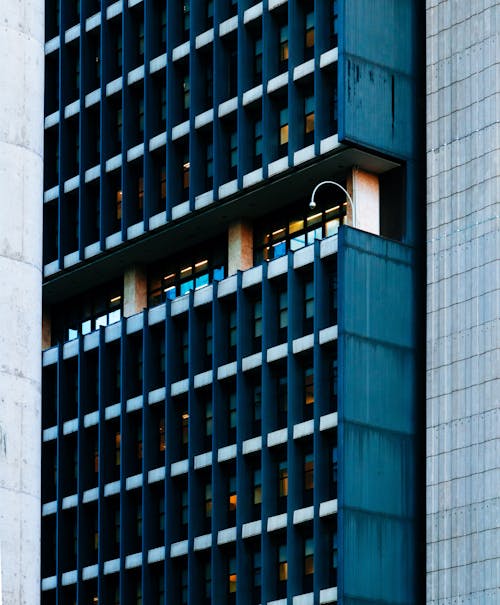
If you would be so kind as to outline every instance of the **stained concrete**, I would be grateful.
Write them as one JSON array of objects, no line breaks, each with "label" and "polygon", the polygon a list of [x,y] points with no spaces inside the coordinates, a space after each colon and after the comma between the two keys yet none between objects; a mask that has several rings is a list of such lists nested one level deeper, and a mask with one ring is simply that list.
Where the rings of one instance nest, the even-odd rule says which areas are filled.
[{"label": "stained concrete", "polygon": [[43,43],[44,8],[43,0],[0,2],[0,562],[0,605],[35,605],[40,602],[40,436],[41,304],[43,149],[43,79],[44,51]]},{"label": "stained concrete", "polygon": [[487,605],[500,602],[500,217],[500,124],[500,80],[498,76],[500,57],[500,2],[492,0],[461,2],[446,0],[427,0],[427,281],[427,605]]}]

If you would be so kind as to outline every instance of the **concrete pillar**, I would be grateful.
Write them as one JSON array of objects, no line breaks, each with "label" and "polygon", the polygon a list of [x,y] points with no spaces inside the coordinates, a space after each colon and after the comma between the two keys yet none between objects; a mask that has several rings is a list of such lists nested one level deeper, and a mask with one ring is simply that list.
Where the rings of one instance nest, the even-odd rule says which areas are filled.
[{"label": "concrete pillar", "polygon": [[35,605],[40,603],[40,505],[41,365],[41,314],[43,187],[44,19],[44,0],[20,0],[0,2],[0,246],[0,536],[1,584],[0,601],[2,605]]},{"label": "concrete pillar", "polygon": [[[353,199],[355,210],[356,228],[378,235],[380,234],[380,193],[379,180],[378,176],[367,172],[355,167],[352,171],[347,180],[347,189]],[[352,210],[349,203],[347,207],[346,224],[353,225]]]},{"label": "concrete pillar", "polygon": [[500,48],[498,43],[500,0],[485,0],[479,4],[472,2],[438,2],[426,0],[427,30],[427,323],[427,398],[426,421],[427,489],[427,605],[500,603],[500,215],[499,138],[500,84],[497,76]]},{"label": "concrete pillar", "polygon": [[124,275],[123,316],[128,317],[140,312],[147,306],[147,276],[142,266],[135,265],[126,270]]},{"label": "concrete pillar", "polygon": [[239,221],[229,225],[228,238],[228,275],[232,275],[239,270],[245,270],[253,267],[253,230],[252,225],[244,221]]}]

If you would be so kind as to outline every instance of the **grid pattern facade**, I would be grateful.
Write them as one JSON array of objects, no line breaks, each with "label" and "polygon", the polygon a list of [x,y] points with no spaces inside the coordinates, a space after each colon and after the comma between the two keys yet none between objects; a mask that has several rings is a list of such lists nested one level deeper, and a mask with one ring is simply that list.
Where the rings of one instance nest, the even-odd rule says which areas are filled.
[{"label": "grid pattern facade", "polygon": [[246,1],[210,0],[190,3],[153,0],[118,2],[90,0],[72,3],[46,0],[46,46],[44,244],[46,278],[120,244],[215,203],[334,149],[337,145],[337,61],[336,2],[298,0],[251,3]]},{"label": "grid pattern facade", "polygon": [[337,595],[336,473],[337,469],[337,363],[336,236],[133,316],[74,341],[44,351],[43,432],[42,603],[202,604],[213,603],[264,603],[304,594],[307,602],[334,602]]}]

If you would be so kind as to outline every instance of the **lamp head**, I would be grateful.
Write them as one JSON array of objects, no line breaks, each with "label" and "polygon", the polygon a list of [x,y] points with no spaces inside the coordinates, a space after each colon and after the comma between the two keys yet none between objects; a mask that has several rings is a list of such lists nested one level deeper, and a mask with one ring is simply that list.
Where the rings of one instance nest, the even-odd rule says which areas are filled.
[{"label": "lamp head", "polygon": [[314,200],[315,199],[311,199],[309,203],[309,207],[312,211],[313,210],[315,209],[317,204],[316,203]]}]

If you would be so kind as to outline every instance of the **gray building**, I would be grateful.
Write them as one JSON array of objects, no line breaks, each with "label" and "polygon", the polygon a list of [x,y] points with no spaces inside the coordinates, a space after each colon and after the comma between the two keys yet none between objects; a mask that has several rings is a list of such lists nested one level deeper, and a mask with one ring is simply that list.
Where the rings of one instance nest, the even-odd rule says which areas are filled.
[{"label": "gray building", "polygon": [[500,426],[500,248],[499,79],[498,75],[500,18],[500,3],[492,0],[481,2],[449,2],[430,0],[427,4],[427,367],[427,599],[429,605],[500,603],[500,461],[499,448]]}]

